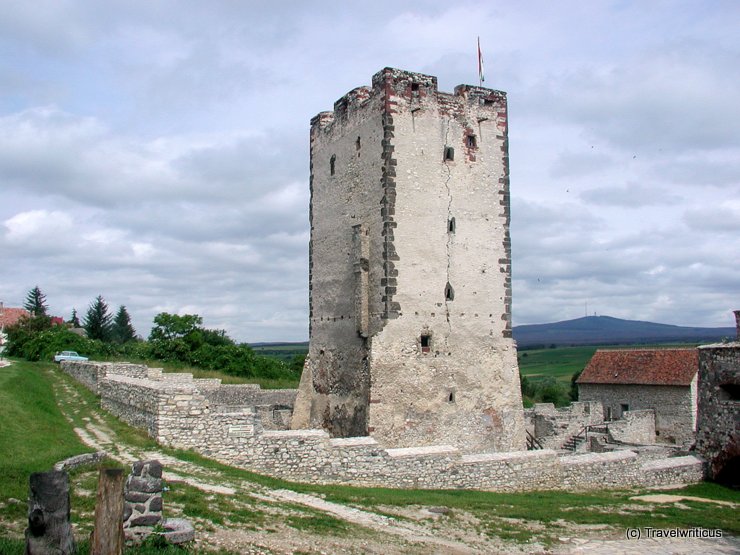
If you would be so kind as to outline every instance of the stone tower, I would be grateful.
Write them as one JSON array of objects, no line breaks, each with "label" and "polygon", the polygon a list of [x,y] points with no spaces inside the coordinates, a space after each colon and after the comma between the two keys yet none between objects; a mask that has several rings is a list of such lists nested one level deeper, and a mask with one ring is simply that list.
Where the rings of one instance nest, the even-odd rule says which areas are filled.
[{"label": "stone tower", "polygon": [[511,337],[511,262],[509,228],[509,187],[506,96],[503,92],[462,84],[452,94],[438,92],[436,77],[387,68],[373,76],[372,86],[354,89],[335,103],[333,112],[320,112],[311,122],[310,346],[293,415],[293,428],[325,428],[334,437],[372,436],[388,448],[445,444],[469,451],[503,451],[524,449],[525,435],[515,343]]}]

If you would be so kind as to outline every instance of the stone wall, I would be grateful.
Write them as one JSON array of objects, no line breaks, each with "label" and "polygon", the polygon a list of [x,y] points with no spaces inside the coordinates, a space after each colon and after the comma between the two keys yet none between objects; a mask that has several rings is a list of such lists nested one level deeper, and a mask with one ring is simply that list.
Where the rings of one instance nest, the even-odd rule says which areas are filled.
[{"label": "stone wall", "polygon": [[152,532],[153,527],[162,523],[162,512],[163,508],[162,495],[162,465],[156,460],[150,461],[139,461],[133,464],[131,473],[128,477],[124,487],[124,529],[126,540],[138,543]]},{"label": "stone wall", "polygon": [[682,386],[606,384],[579,384],[579,399],[586,401],[598,401],[603,404],[605,416],[608,418],[610,411],[612,419],[622,418],[624,405],[628,411],[643,410],[652,410],[655,414],[655,428],[658,441],[688,446],[694,442],[696,425],[696,377],[690,387]]},{"label": "stone wall", "polygon": [[194,448],[209,442],[211,436],[223,433],[238,438],[244,429],[252,430],[254,426],[270,430],[288,429],[297,390],[263,390],[257,384],[223,385],[219,379],[194,379],[190,373],[163,373],[161,369],[124,363],[73,362],[65,361],[61,369],[101,396],[101,406],[131,425],[146,430],[150,436],[166,444],[176,444]]},{"label": "stone wall", "polygon": [[581,432],[585,426],[603,424],[603,412],[601,404],[597,402],[581,402],[573,402],[567,407],[557,408],[551,403],[538,403],[533,407],[524,411],[527,430],[539,441],[542,446],[548,449],[561,449],[566,441],[571,437]]},{"label": "stone wall", "polygon": [[118,375],[134,377],[146,377],[153,370],[144,365],[133,364],[124,362],[116,363],[86,362],[72,361],[62,361],[60,365],[63,371],[70,375],[83,384],[96,394],[99,394],[98,382],[110,372]]},{"label": "stone wall", "polygon": [[609,436],[612,441],[631,444],[639,444],[643,445],[655,443],[656,438],[655,419],[655,413],[651,410],[639,410],[623,412],[622,419],[610,422],[607,427]]},{"label": "stone wall", "polygon": [[703,346],[699,348],[699,391],[698,408],[697,451],[709,461],[709,472],[711,477],[718,477],[725,468],[738,470],[740,458],[740,341],[730,343]]},{"label": "stone wall", "polygon": [[[255,407],[212,404],[198,388],[198,380],[180,378],[169,380],[152,371],[147,378],[135,378],[108,373],[98,384],[103,405],[126,421],[147,430],[150,435],[164,445],[194,450],[224,463],[281,478],[331,484],[454,489],[467,488],[500,491],[522,491],[538,489],[590,489],[608,487],[645,486],[696,482],[702,479],[702,461],[694,457],[677,459],[651,457],[647,459],[630,450],[561,458],[555,450],[469,453],[450,445],[442,445],[405,448],[385,448],[373,437],[333,438],[324,430],[266,430]],[[576,410],[584,414],[586,403]]]}]

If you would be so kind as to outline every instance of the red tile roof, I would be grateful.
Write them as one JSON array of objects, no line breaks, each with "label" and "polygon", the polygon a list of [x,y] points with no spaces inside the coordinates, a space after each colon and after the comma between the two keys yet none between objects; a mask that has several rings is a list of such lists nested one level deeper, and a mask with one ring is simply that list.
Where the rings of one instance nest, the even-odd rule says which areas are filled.
[{"label": "red tile roof", "polygon": [[6,327],[15,324],[21,317],[25,316],[29,316],[29,312],[22,308],[9,308],[3,307],[0,311],[0,328]]},{"label": "red tile roof", "polygon": [[624,384],[647,385],[672,385],[689,386],[698,370],[698,349],[642,349],[640,350],[597,350],[576,382],[580,384]]}]

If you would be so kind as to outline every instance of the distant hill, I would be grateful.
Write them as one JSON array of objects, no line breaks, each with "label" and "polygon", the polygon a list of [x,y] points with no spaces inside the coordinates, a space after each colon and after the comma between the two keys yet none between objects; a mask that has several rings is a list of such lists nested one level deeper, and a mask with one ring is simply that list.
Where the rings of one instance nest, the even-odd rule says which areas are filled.
[{"label": "distant hill", "polygon": [[[685,343],[708,343],[720,341],[724,338],[736,338],[736,331],[734,327],[711,328],[678,326],[641,321],[626,320],[605,316],[591,316],[553,323],[513,326],[513,336],[520,348],[535,347],[590,345]],[[272,343],[254,343],[249,346],[261,354],[287,359],[296,354],[305,354],[308,350],[308,342],[276,342]]]},{"label": "distant hill", "polygon": [[686,343],[707,343],[719,341],[725,338],[735,338],[736,332],[734,327],[711,328],[685,327],[640,321],[624,320],[607,316],[590,316],[576,319],[546,324],[513,326],[513,336],[517,343],[518,347],[588,345],[631,344]]}]

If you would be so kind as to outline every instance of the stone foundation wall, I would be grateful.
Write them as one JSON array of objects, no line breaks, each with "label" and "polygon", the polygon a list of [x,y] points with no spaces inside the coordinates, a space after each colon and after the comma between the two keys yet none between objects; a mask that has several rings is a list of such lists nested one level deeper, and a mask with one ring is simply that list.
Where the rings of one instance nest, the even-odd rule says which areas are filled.
[{"label": "stone foundation wall", "polygon": [[709,472],[712,477],[717,477],[728,464],[740,458],[740,376],[740,341],[723,344],[708,345],[699,348],[699,387],[697,441],[697,451],[710,462]]},{"label": "stone foundation wall", "polygon": [[696,402],[696,379],[691,386],[639,385],[611,384],[579,384],[579,399],[603,402],[604,413],[610,413],[613,419],[622,418],[622,406],[626,405],[628,411],[645,410],[653,410],[655,414],[655,425],[658,441],[680,445],[689,445],[694,442],[695,434]]},{"label": "stone foundation wall", "polygon": [[[168,446],[192,449],[224,463],[281,478],[317,483],[374,486],[454,489],[463,488],[503,491],[522,491],[540,489],[594,489],[699,482],[703,475],[703,462],[695,457],[646,459],[629,450],[615,452],[563,457],[553,450],[469,454],[455,447],[444,445],[387,449],[371,437],[333,438],[324,430],[265,430],[256,407],[215,405],[198,388],[198,380],[161,380],[108,374],[98,385],[104,407],[131,424],[145,429],[158,441]],[[581,403],[574,413],[592,417],[591,409]]]},{"label": "stone foundation wall", "polygon": [[162,511],[163,507],[162,496],[162,465],[157,461],[140,461],[133,464],[132,471],[125,484],[124,491],[125,502],[123,526],[126,540],[138,541],[149,535],[153,527],[162,523]]},{"label": "stone foundation wall", "polygon": [[623,412],[622,419],[610,422],[608,426],[608,432],[611,439],[618,442],[636,444],[650,444],[655,443],[656,439],[655,413],[651,410],[638,410]]},{"label": "stone foundation wall", "polygon": [[153,370],[144,365],[140,365],[123,362],[117,363],[83,362],[73,361],[61,361],[60,366],[64,372],[70,375],[83,384],[96,394],[100,394],[98,383],[109,373],[125,376],[134,377],[146,377]]},{"label": "stone foundation wall", "polygon": [[569,438],[578,433],[587,425],[595,425],[603,423],[603,410],[600,402],[574,402],[570,406],[556,409],[552,403],[538,403],[533,408],[524,410],[527,430],[547,449],[560,449]]}]

